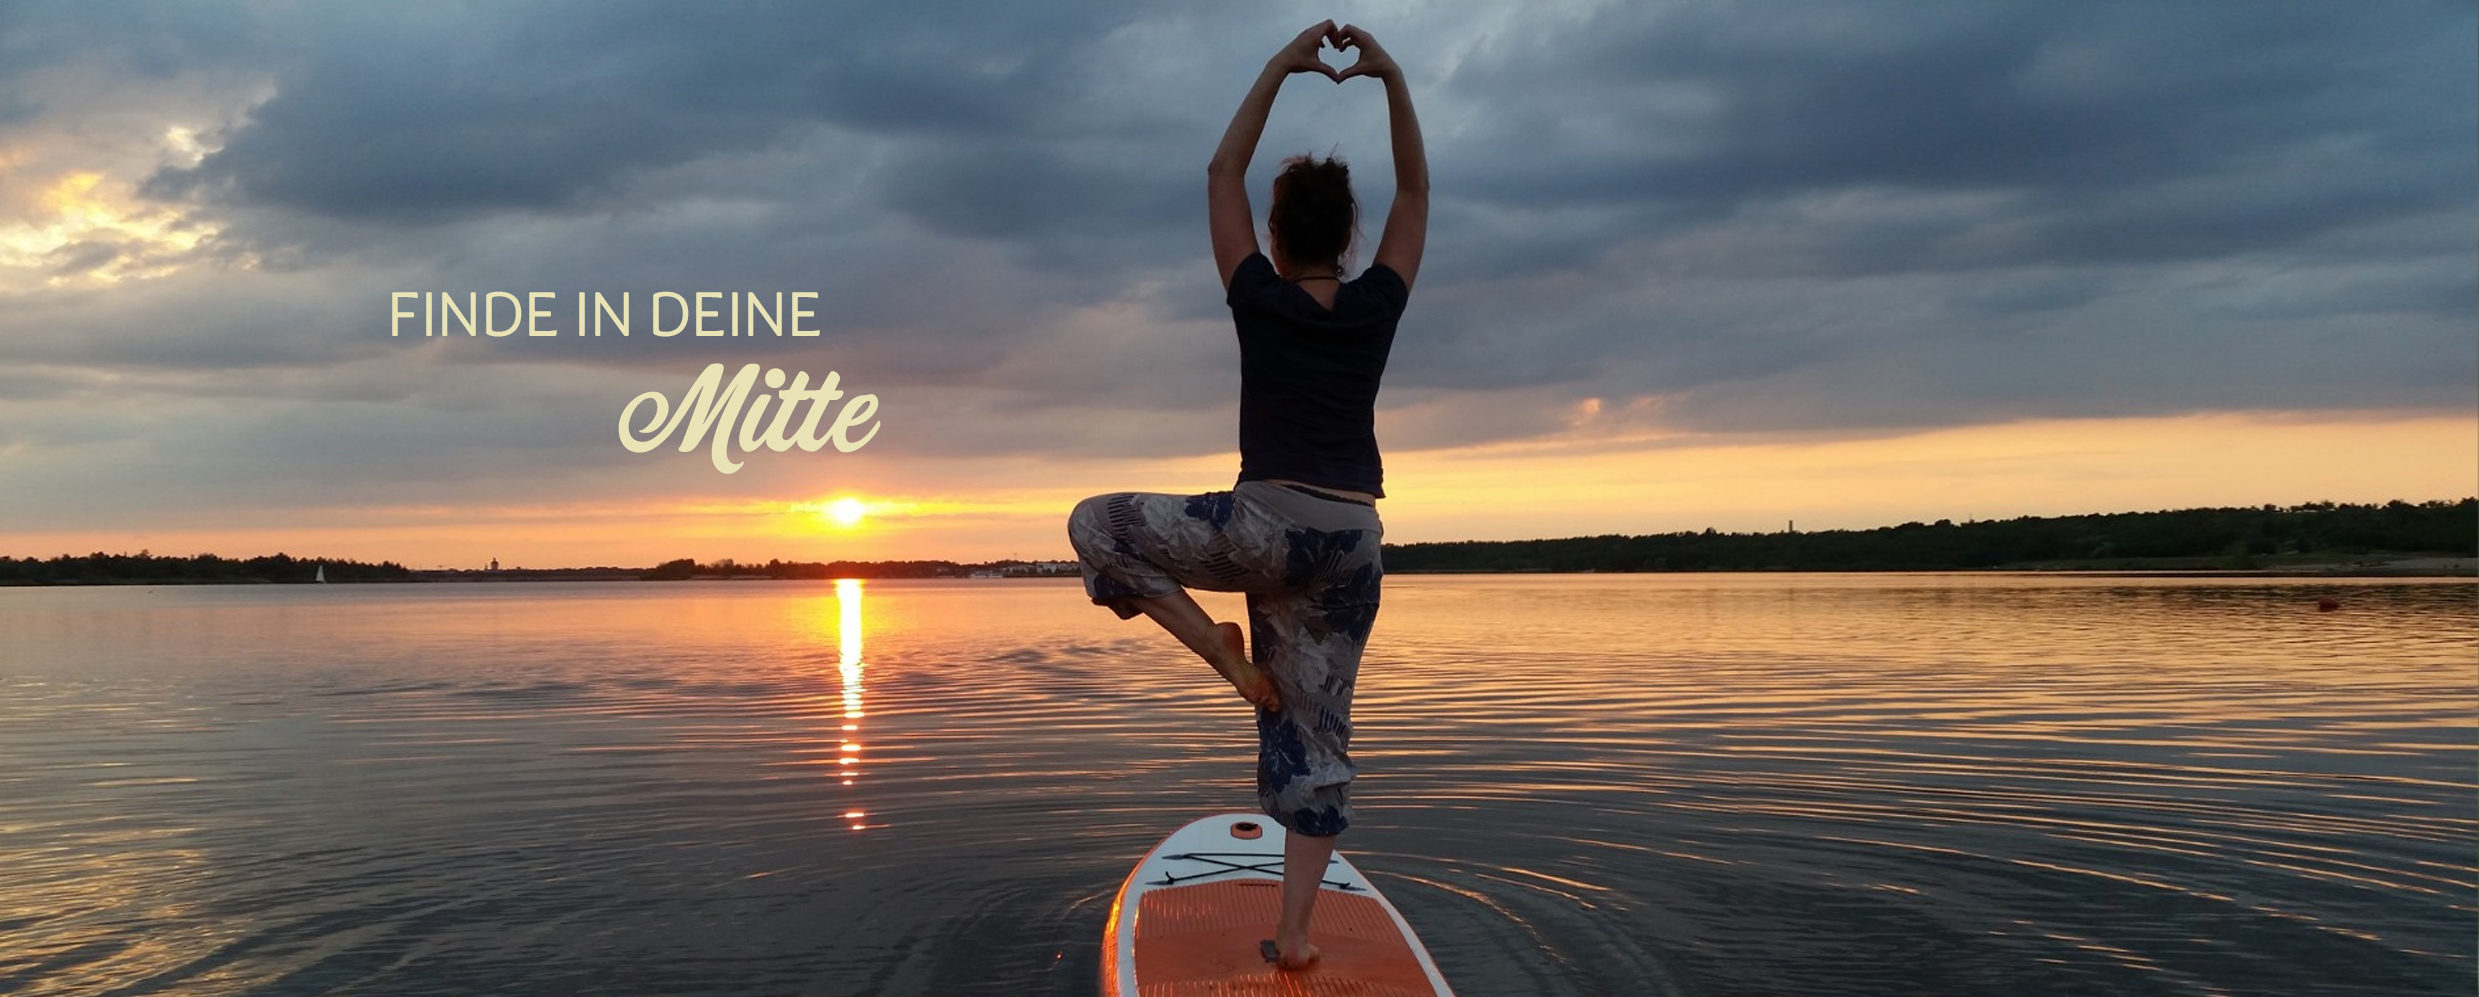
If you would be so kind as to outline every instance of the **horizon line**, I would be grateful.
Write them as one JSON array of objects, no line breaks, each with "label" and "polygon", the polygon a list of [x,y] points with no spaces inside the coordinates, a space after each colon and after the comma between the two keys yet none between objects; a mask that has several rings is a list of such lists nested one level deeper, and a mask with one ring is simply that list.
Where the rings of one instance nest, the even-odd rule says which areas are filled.
[{"label": "horizon line", "polygon": [[[1471,539],[1388,543],[1383,546],[1400,548],[1468,544],[1548,543],[1568,540],[1702,535],[1740,537],[1876,532],[1914,526],[1963,526],[2010,522],[2223,511],[2294,513],[2328,512],[2349,509],[2386,509],[2394,506],[2421,507],[2448,507],[2479,502],[2479,495],[2420,501],[2393,499],[2378,503],[2342,503],[2322,500],[2291,505],[2203,506],[2180,508],[2067,514],[2050,516],[2025,515],[2001,519],[1940,519],[1931,523],[1917,520],[1857,529],[1846,528],[1800,531],[1790,519],[1780,531],[1719,531],[1711,527],[1642,534],[1607,533],[1491,540]],[[632,567],[610,564],[540,568],[526,567],[497,568],[497,558],[491,559],[492,568],[419,568],[400,560],[362,561],[350,558],[294,556],[284,551],[243,557],[227,557],[218,553],[158,554],[145,547],[137,552],[37,555],[17,556],[0,553],[0,561],[33,562],[91,557],[191,560],[203,557],[234,561],[282,558],[297,562],[379,565],[395,564],[410,571],[649,571],[683,559],[697,566],[730,562],[736,566],[853,564],[860,565],[945,564],[966,568],[1016,564],[1075,563],[1076,558],[997,558],[975,561],[933,558],[786,560],[777,557],[758,563],[727,557],[704,563],[694,558],[673,558],[650,566]]]}]

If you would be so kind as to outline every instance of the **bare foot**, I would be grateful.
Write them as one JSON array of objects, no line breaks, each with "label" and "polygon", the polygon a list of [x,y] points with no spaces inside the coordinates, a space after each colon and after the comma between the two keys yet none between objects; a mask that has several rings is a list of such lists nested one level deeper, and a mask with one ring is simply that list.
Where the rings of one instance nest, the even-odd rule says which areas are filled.
[{"label": "bare foot", "polygon": [[1318,960],[1321,954],[1317,948],[1303,940],[1288,945],[1272,940],[1260,942],[1260,953],[1266,961],[1285,971],[1298,971],[1308,968]]},{"label": "bare foot", "polygon": [[1244,632],[1237,623],[1223,622],[1216,625],[1226,651],[1228,660],[1211,662],[1217,671],[1230,681],[1243,698],[1261,709],[1275,711],[1281,708],[1279,693],[1271,678],[1253,664],[1246,654]]}]

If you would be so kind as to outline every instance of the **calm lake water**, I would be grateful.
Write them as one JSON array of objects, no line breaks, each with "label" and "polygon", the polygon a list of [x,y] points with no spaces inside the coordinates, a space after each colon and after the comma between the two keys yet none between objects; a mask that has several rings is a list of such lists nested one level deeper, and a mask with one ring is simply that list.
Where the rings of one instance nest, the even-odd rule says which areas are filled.
[{"label": "calm lake water", "polygon": [[[1073,580],[0,589],[0,992],[24,994],[1092,994],[1105,909],[1126,870],[1159,837],[1195,815],[1253,807],[1247,708],[1163,633],[1085,604]],[[1342,846],[1401,908],[1464,995],[2473,994],[2479,913],[2479,589],[2468,581],[2291,581],[1980,576],[1699,575],[1390,577],[1358,701],[1359,821]]]}]

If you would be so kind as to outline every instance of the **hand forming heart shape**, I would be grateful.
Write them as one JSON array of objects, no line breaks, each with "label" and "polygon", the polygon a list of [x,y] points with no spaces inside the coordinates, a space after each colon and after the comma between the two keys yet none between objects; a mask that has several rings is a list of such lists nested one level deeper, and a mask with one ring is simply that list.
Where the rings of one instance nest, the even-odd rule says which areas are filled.
[{"label": "hand forming heart shape", "polygon": [[[1383,79],[1391,76],[1398,70],[1393,60],[1368,32],[1354,25],[1336,26],[1333,21],[1327,20],[1304,30],[1276,56],[1276,61],[1287,72],[1319,72],[1339,83],[1357,75]],[[1339,69],[1323,60],[1321,53],[1328,46],[1338,52],[1356,48],[1359,57],[1350,65]]]}]

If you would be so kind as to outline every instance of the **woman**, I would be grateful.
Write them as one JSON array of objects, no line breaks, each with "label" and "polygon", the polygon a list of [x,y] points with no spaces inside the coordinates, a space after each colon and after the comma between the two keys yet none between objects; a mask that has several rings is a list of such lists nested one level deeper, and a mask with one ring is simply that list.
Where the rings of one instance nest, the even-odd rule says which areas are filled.
[{"label": "woman", "polygon": [[[1282,911],[1274,934],[1277,965],[1296,970],[1316,959],[1307,931],[1322,871],[1350,817],[1350,700],[1379,597],[1382,470],[1373,431],[1374,400],[1395,331],[1423,252],[1428,201],[1426,156],[1406,85],[1397,65],[1366,31],[1325,21],[1302,32],[1269,61],[1235,114],[1207,170],[1212,247],[1241,343],[1240,471],[1234,489],[1191,496],[1123,492],[1086,499],[1068,524],[1091,599],[1126,618],[1146,614],[1215,668],[1257,711],[1259,804],[1288,829]],[[1387,94],[1397,190],[1370,268],[1354,281],[1342,278],[1358,214],[1343,163],[1297,156],[1275,180],[1268,224],[1274,258],[1260,254],[1243,179],[1278,90],[1295,73],[1321,73],[1336,82],[1363,76],[1381,81]],[[1249,629],[1211,620],[1186,589],[1246,592]],[[1317,57],[1325,45],[1359,51],[1356,63],[1338,73]]]}]

